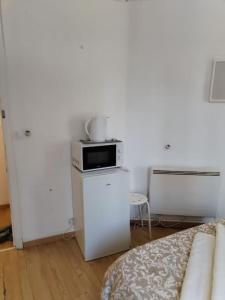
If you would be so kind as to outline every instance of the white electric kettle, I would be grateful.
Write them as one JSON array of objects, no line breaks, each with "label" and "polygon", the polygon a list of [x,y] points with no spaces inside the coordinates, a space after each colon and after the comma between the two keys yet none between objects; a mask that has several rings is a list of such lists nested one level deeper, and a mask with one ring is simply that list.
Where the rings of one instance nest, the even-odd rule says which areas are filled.
[{"label": "white electric kettle", "polygon": [[91,141],[98,142],[102,142],[106,141],[107,137],[108,118],[109,117],[97,116],[86,121],[85,126],[85,131],[88,137]]}]

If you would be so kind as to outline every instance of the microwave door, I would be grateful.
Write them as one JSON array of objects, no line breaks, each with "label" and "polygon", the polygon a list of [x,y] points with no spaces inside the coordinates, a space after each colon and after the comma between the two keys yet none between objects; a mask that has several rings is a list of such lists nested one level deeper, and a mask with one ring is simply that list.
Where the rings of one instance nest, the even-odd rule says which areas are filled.
[{"label": "microwave door", "polygon": [[103,168],[114,167],[116,166],[116,145],[111,145],[107,146],[103,145],[105,146],[84,147],[83,150],[83,169],[86,170],[90,170]]}]

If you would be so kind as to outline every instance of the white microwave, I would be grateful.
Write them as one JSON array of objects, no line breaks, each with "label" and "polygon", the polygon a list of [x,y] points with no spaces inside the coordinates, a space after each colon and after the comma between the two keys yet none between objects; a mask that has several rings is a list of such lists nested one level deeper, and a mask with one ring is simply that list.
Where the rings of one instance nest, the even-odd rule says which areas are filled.
[{"label": "white microwave", "polygon": [[114,168],[121,167],[123,162],[123,142],[119,141],[113,141],[100,143],[96,143],[88,141],[82,141],[78,142],[72,142],[72,164],[82,172],[92,171],[102,169]]}]

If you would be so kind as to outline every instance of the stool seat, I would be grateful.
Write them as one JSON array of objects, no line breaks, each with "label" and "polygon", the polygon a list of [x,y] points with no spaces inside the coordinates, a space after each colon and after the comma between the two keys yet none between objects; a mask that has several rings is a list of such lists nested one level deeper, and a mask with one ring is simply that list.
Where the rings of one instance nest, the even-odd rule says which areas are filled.
[{"label": "stool seat", "polygon": [[144,194],[136,193],[130,193],[129,200],[130,200],[130,204],[133,205],[140,205],[145,204],[148,200],[148,199]]},{"label": "stool seat", "polygon": [[136,193],[132,192],[129,195],[129,199],[130,205],[134,205],[138,206],[139,210],[139,211],[141,222],[142,228],[143,226],[143,219],[142,206],[147,206],[148,214],[148,220],[149,236],[151,240],[151,221],[150,208],[150,204],[146,195],[140,193]]}]

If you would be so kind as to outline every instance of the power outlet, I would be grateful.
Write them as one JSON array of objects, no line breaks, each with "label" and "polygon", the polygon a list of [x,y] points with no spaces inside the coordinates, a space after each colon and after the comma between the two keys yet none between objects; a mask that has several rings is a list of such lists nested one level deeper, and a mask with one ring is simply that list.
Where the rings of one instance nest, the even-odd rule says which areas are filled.
[{"label": "power outlet", "polygon": [[74,218],[73,217],[68,219],[68,224],[71,226],[75,225],[74,224]]}]

